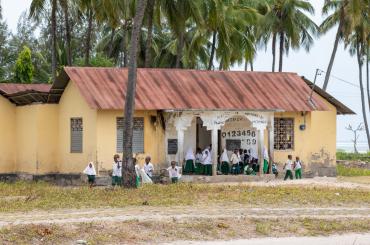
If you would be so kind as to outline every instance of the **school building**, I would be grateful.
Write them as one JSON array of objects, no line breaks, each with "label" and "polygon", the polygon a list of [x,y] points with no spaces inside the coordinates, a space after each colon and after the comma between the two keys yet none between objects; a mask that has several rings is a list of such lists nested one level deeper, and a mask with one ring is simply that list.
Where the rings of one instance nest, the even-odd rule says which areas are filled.
[{"label": "school building", "polygon": [[[331,176],[335,175],[336,153],[336,115],[355,114],[350,109],[306,79],[294,73],[249,72],[239,71],[210,71],[175,69],[138,69],[133,146],[136,157],[142,164],[146,155],[150,155],[157,170],[168,165],[171,160],[182,162],[186,151],[190,148],[194,150],[198,147],[203,148],[212,144],[212,159],[215,169],[218,157],[224,148],[231,150],[235,148],[250,149],[258,153],[259,159],[263,159],[263,149],[267,148],[271,159],[282,166],[288,154],[301,157],[305,173]],[[36,176],[55,174],[80,174],[90,160],[94,162],[98,174],[111,169],[114,154],[122,152],[123,132],[123,111],[127,84],[128,70],[123,68],[88,68],[66,67],[52,85],[0,84],[0,174],[5,175],[15,175],[26,174]]]}]

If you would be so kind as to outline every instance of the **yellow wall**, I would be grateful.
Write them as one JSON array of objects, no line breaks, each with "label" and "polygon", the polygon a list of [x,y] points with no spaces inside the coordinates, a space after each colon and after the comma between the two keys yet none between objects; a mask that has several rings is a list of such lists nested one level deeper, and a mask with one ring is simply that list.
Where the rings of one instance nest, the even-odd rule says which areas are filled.
[{"label": "yellow wall", "polygon": [[[109,170],[112,168],[113,156],[116,152],[116,139],[117,135],[116,122],[116,117],[122,117],[124,111],[116,110],[98,110],[97,131],[97,156],[99,169]],[[136,157],[141,165],[143,163],[146,155],[151,155],[153,163],[160,163],[164,162],[164,133],[162,128],[159,124],[159,120],[157,117],[157,122],[155,126],[150,120],[151,116],[157,116],[156,111],[137,111],[133,117],[144,117],[144,154],[137,154]]]},{"label": "yellow wall", "polygon": [[295,128],[294,135],[294,150],[274,150],[274,161],[282,165],[286,161],[288,153],[294,156],[293,157],[299,156],[303,163],[305,171],[315,170],[318,167],[323,167],[334,166],[336,162],[336,108],[325,100],[326,103],[329,109],[328,111],[320,111],[308,112],[306,115],[306,129],[302,131],[298,127],[305,122],[302,113],[293,113],[289,112],[275,113],[275,117],[285,117],[294,118],[294,124]]},{"label": "yellow wall", "polygon": [[57,152],[58,138],[58,106],[50,104],[40,104],[36,105],[21,106],[16,108],[16,150],[17,154],[16,161],[16,171],[37,174],[56,172],[57,168],[56,169],[58,158]]},{"label": "yellow wall", "polygon": [[[73,82],[69,82],[63,94],[59,103],[59,163],[58,168],[59,172],[68,173],[81,173],[88,163],[88,162],[92,161],[96,162],[97,158],[97,111],[90,108],[82,96]],[[70,153],[70,119],[73,117],[82,117],[83,121],[83,153]]]},{"label": "yellow wall", "polygon": [[16,106],[12,104],[6,99],[0,95],[0,173],[4,173],[13,172],[15,169],[16,147],[15,139],[16,137],[15,132],[16,132],[14,123],[16,114],[15,110]]}]

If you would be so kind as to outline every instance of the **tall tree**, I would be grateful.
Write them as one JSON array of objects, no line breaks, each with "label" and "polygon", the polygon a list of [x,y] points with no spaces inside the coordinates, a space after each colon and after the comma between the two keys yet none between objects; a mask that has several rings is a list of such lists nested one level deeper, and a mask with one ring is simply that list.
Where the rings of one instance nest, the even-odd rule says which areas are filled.
[{"label": "tall tree", "polygon": [[[56,77],[57,67],[57,35],[56,31],[57,25],[56,15],[57,11],[57,0],[50,0],[51,10],[51,15],[50,19],[51,23],[51,27],[50,31],[51,35],[51,67],[52,81],[54,81]],[[31,17],[37,20],[41,17],[43,12],[45,9],[47,4],[47,0],[32,0],[30,8],[30,17]]]},{"label": "tall tree", "polygon": [[136,188],[136,179],[135,168],[132,155],[133,151],[132,147],[133,129],[133,118],[135,107],[136,82],[137,78],[137,52],[142,23],[143,18],[147,3],[147,0],[138,0],[136,4],[136,8],[132,31],[131,40],[130,53],[130,57],[128,69],[128,74],[127,89],[124,110],[124,127],[123,131],[124,135],[123,156],[123,166],[122,170],[123,180],[123,185],[128,188]]},{"label": "tall tree", "polygon": [[[328,86],[330,76],[333,66],[339,42],[342,40],[348,39],[348,37],[352,32],[355,25],[356,25],[363,20],[359,18],[360,16],[360,10],[358,6],[358,0],[344,0],[340,1],[336,0],[326,0],[323,7],[322,12],[324,15],[328,15],[325,19],[320,26],[321,33],[326,33],[330,30],[336,26],[338,26],[337,29],[332,52],[326,72],[324,81],[323,85],[323,89],[326,90]],[[329,14],[330,10],[333,13]]]},{"label": "tall tree", "polygon": [[24,46],[18,57],[14,68],[15,76],[14,78],[16,82],[25,83],[31,83],[33,78],[34,68],[33,63],[32,65],[31,50],[26,46]]},{"label": "tall tree", "polygon": [[88,66],[90,61],[90,54],[92,47],[92,38],[94,23],[94,19],[96,19],[95,12],[95,10],[100,2],[99,1],[89,0],[79,0],[79,6],[81,11],[84,15],[85,18],[87,22],[87,27],[85,39],[84,54],[85,66]]},{"label": "tall tree", "polygon": [[146,0],[148,1],[147,6],[147,35],[145,51],[145,62],[144,67],[151,67],[151,60],[152,44],[153,28],[154,10],[155,4],[155,0]]},{"label": "tall tree", "polygon": [[65,26],[65,35],[66,45],[67,53],[66,51],[67,57],[67,65],[70,66],[72,65],[72,54],[71,39],[72,41],[71,34],[70,26],[69,11],[69,0],[61,0],[60,3],[63,10]]}]

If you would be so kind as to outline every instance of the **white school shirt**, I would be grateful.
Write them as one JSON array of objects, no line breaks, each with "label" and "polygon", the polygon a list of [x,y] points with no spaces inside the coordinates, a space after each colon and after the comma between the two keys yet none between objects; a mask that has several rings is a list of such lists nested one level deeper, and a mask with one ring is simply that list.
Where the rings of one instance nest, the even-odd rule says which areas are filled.
[{"label": "white school shirt", "polygon": [[96,171],[95,170],[94,165],[93,163],[91,168],[89,165],[84,169],[83,173],[87,175],[96,175]]},{"label": "white school shirt", "polygon": [[292,160],[290,160],[288,159],[285,165],[285,170],[292,170],[292,166],[293,164]]},{"label": "white school shirt", "polygon": [[179,174],[180,168],[177,166],[176,165],[173,169],[172,166],[171,166],[168,168],[167,169],[169,173],[169,177],[172,178],[176,177],[179,178],[180,174],[180,172]]},{"label": "white school shirt", "polygon": [[154,171],[154,167],[152,163],[150,161],[148,164],[144,163],[144,170],[146,174],[150,177],[152,177]]},{"label": "white school shirt", "polygon": [[211,153],[208,149],[207,149],[203,151],[202,162],[205,165],[210,165],[212,164]]},{"label": "white school shirt", "polygon": [[240,160],[239,162],[239,157],[236,155],[238,154],[232,153],[230,160],[232,164],[239,164]]},{"label": "white school shirt", "polygon": [[201,153],[197,153],[196,156],[196,161],[198,162],[202,162],[202,154]]},{"label": "white school shirt", "polygon": [[301,169],[302,167],[300,159],[299,161],[295,161],[295,169],[298,170],[296,169]]},{"label": "white school shirt", "polygon": [[113,171],[112,176],[122,177],[122,161],[118,161],[116,164],[114,161],[113,166]]}]

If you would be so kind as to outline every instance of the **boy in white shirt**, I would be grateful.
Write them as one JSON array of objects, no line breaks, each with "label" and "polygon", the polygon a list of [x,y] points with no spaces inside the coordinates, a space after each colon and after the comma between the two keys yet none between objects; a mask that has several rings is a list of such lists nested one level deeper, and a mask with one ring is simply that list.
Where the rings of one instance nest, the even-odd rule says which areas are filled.
[{"label": "boy in white shirt", "polygon": [[285,180],[289,179],[288,178],[288,177],[292,180],[293,180],[293,176],[292,171],[293,166],[292,155],[288,155],[288,159],[285,164],[284,167],[285,171],[286,169],[286,173],[284,179]]},{"label": "boy in white shirt", "polygon": [[151,161],[151,157],[149,156],[148,155],[145,159],[144,168],[145,173],[151,178],[153,177],[154,167],[152,163],[149,161]]},{"label": "boy in white shirt", "polygon": [[173,161],[171,162],[171,166],[168,168],[167,169],[169,173],[169,176],[172,182],[173,183],[177,183],[179,178],[180,178],[181,174],[180,176],[180,169],[177,165],[176,167],[176,163],[177,162]]},{"label": "boy in white shirt", "polygon": [[232,174],[236,174],[235,175],[240,173],[240,166],[239,168],[240,157],[238,156],[238,152],[240,152],[236,149],[235,149],[230,158],[230,161],[232,165],[231,170],[232,168]]},{"label": "boy in white shirt", "polygon": [[296,179],[301,179],[302,177],[302,165],[299,157],[296,157],[296,160],[294,164],[295,176]]},{"label": "boy in white shirt", "polygon": [[121,185],[122,185],[122,161],[120,161],[120,156],[117,154],[114,155],[114,160],[112,170],[112,186]]}]

